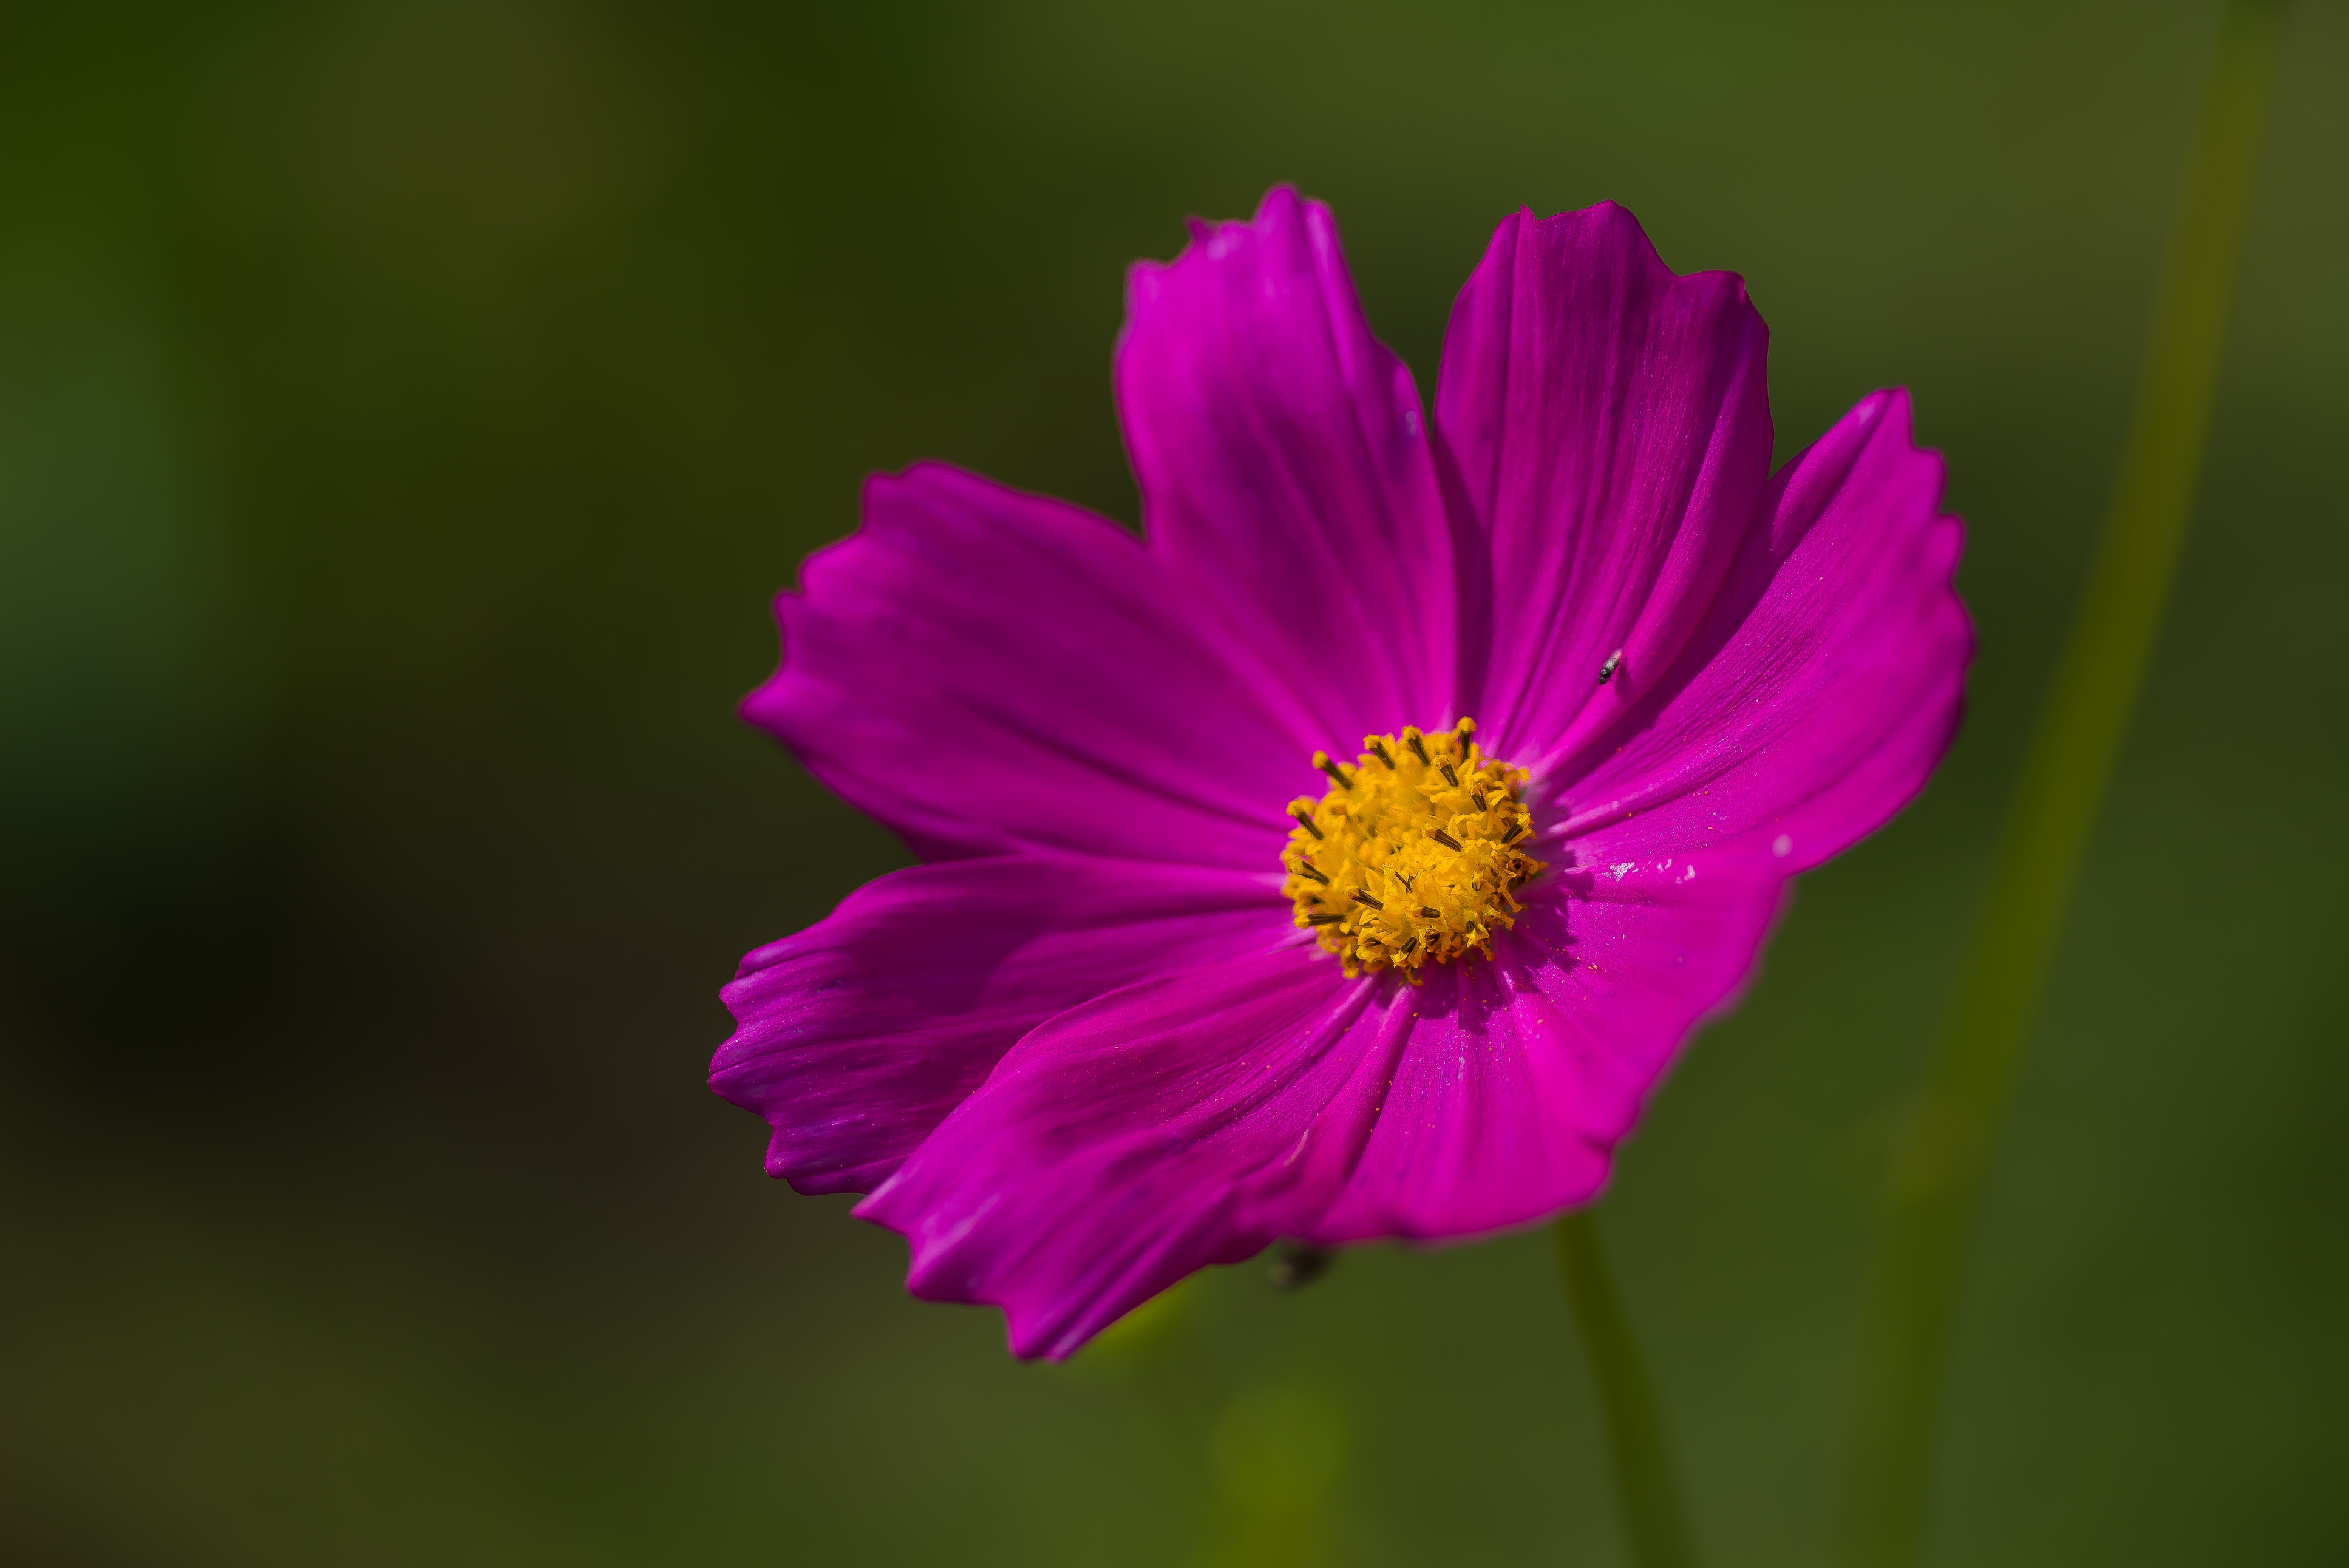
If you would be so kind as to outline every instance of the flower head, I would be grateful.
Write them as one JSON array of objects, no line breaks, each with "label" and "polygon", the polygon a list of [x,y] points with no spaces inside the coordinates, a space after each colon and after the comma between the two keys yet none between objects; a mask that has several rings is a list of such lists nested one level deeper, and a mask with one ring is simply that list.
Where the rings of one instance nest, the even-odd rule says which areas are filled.
[{"label": "flower head", "polygon": [[752,953],[725,995],[740,1025],[713,1064],[712,1086],[772,1124],[767,1169],[803,1191],[868,1192],[856,1212],[908,1237],[916,1295],[1002,1305],[1017,1354],[1061,1356],[1185,1274],[1288,1239],[1315,1246],[1487,1233],[1588,1202],[1688,1032],[1746,979],[1791,878],[1872,832],[1920,789],[1956,727],[1971,632],[1951,586],[1961,529],[1939,511],[1941,464],[1912,445],[1905,396],[1874,394],[1773,475],[1763,325],[1733,274],[1672,275],[1621,208],[1505,220],[1454,309],[1431,424],[1405,368],[1367,329],[1327,211],[1280,188],[1248,223],[1201,224],[1176,262],[1133,268],[1115,385],[1143,502],[1143,540],[1081,510],[933,463],[867,483],[861,530],[808,561],[802,592],[781,596],[781,666],[744,705],[828,786],[898,832],[925,862],[871,882],[815,927]]},{"label": "flower head", "polygon": [[1281,892],[1293,901],[1298,926],[1317,931],[1322,946],[1343,958],[1349,976],[1390,968],[1417,985],[1426,965],[1459,959],[1472,950],[1489,959],[1494,927],[1513,927],[1521,905],[1516,896],[1544,866],[1526,851],[1534,829],[1523,795],[1527,772],[1487,758],[1473,740],[1474,718],[1462,717],[1454,731],[1431,737],[1408,725],[1400,736],[1371,737],[1350,771],[1317,751],[1313,763],[1336,782],[1319,802],[1302,798],[1288,808],[1297,824],[1281,861],[1288,873]]}]

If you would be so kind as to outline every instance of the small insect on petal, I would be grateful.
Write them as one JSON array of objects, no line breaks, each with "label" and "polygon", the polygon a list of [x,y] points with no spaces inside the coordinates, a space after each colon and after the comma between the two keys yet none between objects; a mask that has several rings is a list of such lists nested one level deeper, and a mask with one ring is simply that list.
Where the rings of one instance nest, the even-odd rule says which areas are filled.
[{"label": "small insect on petal", "polygon": [[1598,676],[1598,684],[1604,685],[1609,683],[1623,661],[1624,650],[1619,647],[1605,662]]}]

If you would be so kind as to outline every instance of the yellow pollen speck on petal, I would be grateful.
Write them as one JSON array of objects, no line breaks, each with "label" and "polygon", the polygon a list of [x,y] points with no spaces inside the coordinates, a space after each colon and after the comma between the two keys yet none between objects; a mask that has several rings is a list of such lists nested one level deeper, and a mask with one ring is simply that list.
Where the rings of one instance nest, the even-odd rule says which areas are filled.
[{"label": "yellow pollen speck on petal", "polygon": [[1314,931],[1320,946],[1341,958],[1349,977],[1392,968],[1416,985],[1427,964],[1450,962],[1474,950],[1490,957],[1493,930],[1511,927],[1522,908],[1515,894],[1545,866],[1524,852],[1533,824],[1522,799],[1527,770],[1487,757],[1475,739],[1475,722],[1464,718],[1449,730],[1367,737],[1352,768],[1317,752],[1312,764],[1334,781],[1319,801],[1300,797],[1287,808],[1294,825],[1283,851],[1284,895],[1293,900],[1296,925]]}]

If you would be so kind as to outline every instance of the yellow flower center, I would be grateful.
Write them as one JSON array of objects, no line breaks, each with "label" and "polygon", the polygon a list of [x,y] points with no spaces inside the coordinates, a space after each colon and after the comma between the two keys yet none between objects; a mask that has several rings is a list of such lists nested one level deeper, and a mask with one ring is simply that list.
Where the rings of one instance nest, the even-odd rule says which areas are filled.
[{"label": "yellow flower center", "polygon": [[1544,867],[1517,848],[1529,841],[1533,824],[1522,797],[1526,770],[1486,757],[1473,739],[1475,722],[1464,717],[1454,730],[1370,737],[1351,770],[1318,751],[1312,760],[1334,783],[1319,802],[1301,797],[1288,808],[1297,824],[1283,851],[1284,895],[1293,900],[1297,925],[1316,930],[1321,946],[1342,958],[1348,977],[1392,967],[1419,985],[1424,965],[1455,959],[1473,949],[1490,956],[1493,926],[1510,927],[1521,907],[1514,894]]}]

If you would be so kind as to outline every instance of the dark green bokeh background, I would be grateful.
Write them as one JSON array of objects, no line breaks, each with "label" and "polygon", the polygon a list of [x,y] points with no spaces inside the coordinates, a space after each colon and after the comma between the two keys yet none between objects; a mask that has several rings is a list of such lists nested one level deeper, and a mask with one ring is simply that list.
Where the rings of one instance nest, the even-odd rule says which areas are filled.
[{"label": "dark green bokeh background", "polygon": [[[1281,178],[1334,203],[1373,320],[1430,383],[1448,303],[1502,211],[1627,201],[1675,267],[1739,269],[1771,324],[1782,457],[1873,386],[1907,383],[1972,532],[1963,583],[1983,634],[1968,732],[1927,799],[1881,838],[1808,881],[1744,1010],[1703,1034],[1628,1153],[1603,1217],[1717,1563],[1805,1564],[1822,1553],[1878,1158],[1947,996],[1996,814],[2107,488],[2217,17],[2216,5],[1319,5],[824,6],[363,0],[344,5],[17,5],[0,22],[0,1553],[26,1564],[1585,1563],[1620,1561],[1591,1405],[1539,1234],[1438,1253],[1365,1252],[1292,1296],[1236,1268],[1063,1369],[1011,1364],[994,1315],[905,1299],[900,1243],[760,1175],[763,1128],[701,1087],[739,952],[809,922],[901,853],[730,713],[772,660],[764,599],[853,518],[859,476],[930,455],[1133,516],[1106,377],[1126,262],[1178,249],[1183,214],[1244,215]],[[2349,1079],[2343,975],[2349,554],[2349,15],[2310,3],[2291,32],[2189,562],[2002,1148],[1961,1316],[1934,1563],[2333,1563],[2349,1556]]]}]

